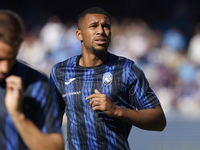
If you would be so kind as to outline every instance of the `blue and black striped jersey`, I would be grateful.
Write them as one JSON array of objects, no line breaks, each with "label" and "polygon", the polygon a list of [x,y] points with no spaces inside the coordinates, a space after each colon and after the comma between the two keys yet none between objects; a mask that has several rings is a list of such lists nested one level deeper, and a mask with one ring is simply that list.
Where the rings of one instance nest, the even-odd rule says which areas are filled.
[{"label": "blue and black striped jersey", "polygon": [[160,104],[158,99],[150,87],[146,78],[142,70],[132,61],[123,57],[120,57],[113,54],[109,53],[107,61],[99,66],[91,67],[84,67],[77,65],[81,55],[75,56],[57,64],[52,68],[51,77],[50,76],[51,85],[54,89],[57,99],[61,105],[60,106],[61,111],[65,110],[65,113],[67,117],[67,139],[66,144],[68,149],[72,150],[77,149],[89,149],[93,150],[96,149],[100,150],[111,149],[117,149],[122,150],[129,149],[128,138],[132,125],[129,124],[117,118],[111,117],[100,111],[93,111],[89,104],[89,100],[85,100],[86,97],[94,93],[95,88],[101,92],[101,93],[106,94],[109,99],[114,103],[119,106],[135,110],[145,109],[154,107]]},{"label": "blue and black striped jersey", "polygon": [[[18,76],[22,78],[23,84],[24,93],[23,106],[23,111],[26,116],[33,121],[36,126],[44,133],[61,133],[59,119],[59,113],[58,104],[52,98],[52,93],[49,82],[47,77],[41,73],[35,70],[20,62],[16,62],[10,74]],[[15,126],[10,115],[9,115],[5,106],[5,102],[6,86],[5,81],[0,82],[0,150],[26,150],[28,149],[25,145],[17,131]]]}]

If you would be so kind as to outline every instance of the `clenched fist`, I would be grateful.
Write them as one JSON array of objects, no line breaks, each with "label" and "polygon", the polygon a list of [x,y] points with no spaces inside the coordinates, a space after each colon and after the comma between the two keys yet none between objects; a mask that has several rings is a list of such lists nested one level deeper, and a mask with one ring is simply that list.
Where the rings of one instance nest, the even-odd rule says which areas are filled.
[{"label": "clenched fist", "polygon": [[21,113],[22,113],[22,107],[23,97],[23,93],[22,80],[21,78],[17,76],[12,75],[6,78],[6,86],[7,90],[5,98],[5,104],[9,113],[12,117],[17,115]]}]

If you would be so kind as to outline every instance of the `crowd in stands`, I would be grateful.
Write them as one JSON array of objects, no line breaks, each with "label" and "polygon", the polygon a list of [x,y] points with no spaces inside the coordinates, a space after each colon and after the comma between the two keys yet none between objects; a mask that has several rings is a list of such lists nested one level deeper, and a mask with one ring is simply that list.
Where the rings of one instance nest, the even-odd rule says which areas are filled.
[{"label": "crowd in stands", "polygon": [[[168,119],[175,119],[177,117],[190,120],[193,119],[199,119],[200,113],[200,24],[197,24],[192,37],[190,38],[188,44],[186,38],[179,28],[173,27],[163,32],[158,29],[153,29],[142,19],[125,18],[119,22],[116,18],[112,17],[112,38],[109,49],[110,52],[134,60],[137,65],[142,68],[153,90],[157,95],[161,102],[165,113]],[[17,58],[26,62],[45,73],[49,76],[51,69],[53,65],[74,55],[81,54],[81,48],[80,41],[77,40],[75,33],[77,29],[77,25],[72,22],[63,23],[58,16],[51,16],[45,25],[40,30],[37,34],[33,32],[27,31],[26,37],[20,49],[20,52]]]}]

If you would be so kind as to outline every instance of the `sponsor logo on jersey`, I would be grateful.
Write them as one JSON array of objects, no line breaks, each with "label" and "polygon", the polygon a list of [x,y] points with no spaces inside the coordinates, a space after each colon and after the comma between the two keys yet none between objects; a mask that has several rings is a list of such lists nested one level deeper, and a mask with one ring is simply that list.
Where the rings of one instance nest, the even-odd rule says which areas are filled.
[{"label": "sponsor logo on jersey", "polygon": [[111,73],[110,72],[106,72],[103,76],[103,84],[107,86],[111,84],[112,83],[113,77]]},{"label": "sponsor logo on jersey", "polygon": [[70,78],[68,82],[65,82],[66,85],[70,84],[72,81],[76,80],[76,78],[71,78],[71,80]]},{"label": "sponsor logo on jersey", "polygon": [[76,91],[78,92],[74,92],[63,94],[62,97],[64,97],[72,95],[81,94],[81,91]]}]

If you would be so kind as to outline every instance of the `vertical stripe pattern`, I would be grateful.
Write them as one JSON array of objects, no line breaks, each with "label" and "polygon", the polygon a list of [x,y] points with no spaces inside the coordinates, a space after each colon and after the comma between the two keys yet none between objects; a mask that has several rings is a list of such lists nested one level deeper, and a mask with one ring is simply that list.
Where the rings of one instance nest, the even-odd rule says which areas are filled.
[{"label": "vertical stripe pattern", "polygon": [[111,117],[100,111],[93,111],[91,107],[89,107],[89,100],[85,100],[86,97],[94,93],[95,88],[101,92],[101,93],[106,94],[109,99],[114,103],[122,107],[133,109],[145,109],[154,107],[159,104],[159,101],[149,86],[144,74],[140,68],[132,61],[128,59],[114,55],[109,53],[109,57],[106,62],[98,66],[88,68],[77,65],[81,56],[75,56],[54,66],[51,73],[51,86],[54,87],[54,92],[60,104],[64,104],[65,108],[61,106],[61,111],[64,110],[67,116],[67,148],[71,150],[79,149],[102,150],[108,149],[113,150],[129,150],[129,145],[127,140],[131,127],[131,125],[117,118]]},{"label": "vertical stripe pattern", "polygon": [[[37,127],[44,133],[61,133],[61,130],[59,126],[59,109],[58,105],[56,101],[52,99],[53,97],[49,82],[47,77],[41,73],[33,69],[21,62],[16,62],[12,70],[11,74],[18,76],[22,78],[24,92],[23,107],[23,112],[30,120],[34,122]],[[0,139],[0,150],[26,150],[28,149],[25,145],[16,129],[11,117],[8,113],[5,106],[5,102],[6,86],[5,81],[1,82],[0,83]]]}]

